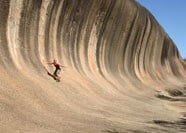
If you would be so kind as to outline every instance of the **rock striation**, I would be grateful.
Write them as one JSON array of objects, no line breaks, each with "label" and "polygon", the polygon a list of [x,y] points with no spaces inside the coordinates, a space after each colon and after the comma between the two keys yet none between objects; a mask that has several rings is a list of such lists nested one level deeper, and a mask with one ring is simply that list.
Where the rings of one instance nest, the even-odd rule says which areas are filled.
[{"label": "rock striation", "polygon": [[[0,0],[0,109],[0,131],[5,132],[54,132],[75,133],[79,132],[92,133],[99,133],[103,132],[107,133],[140,132],[182,132],[186,131],[186,105],[186,63],[179,54],[175,44],[151,14],[144,8],[134,0],[18,0]],[[56,59],[62,64],[66,66],[62,72],[62,81],[57,83],[48,77],[43,66],[44,62],[52,61]],[[46,67],[52,72],[53,68],[50,66]]]}]

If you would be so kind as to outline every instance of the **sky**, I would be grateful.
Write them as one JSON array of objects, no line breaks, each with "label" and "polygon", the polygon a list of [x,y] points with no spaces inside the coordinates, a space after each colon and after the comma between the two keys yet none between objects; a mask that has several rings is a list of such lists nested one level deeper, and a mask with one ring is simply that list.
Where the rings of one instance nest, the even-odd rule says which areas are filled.
[{"label": "sky", "polygon": [[176,45],[178,49],[181,56],[186,59],[186,0],[135,0],[139,3],[146,8],[147,8],[160,24],[166,32]]}]

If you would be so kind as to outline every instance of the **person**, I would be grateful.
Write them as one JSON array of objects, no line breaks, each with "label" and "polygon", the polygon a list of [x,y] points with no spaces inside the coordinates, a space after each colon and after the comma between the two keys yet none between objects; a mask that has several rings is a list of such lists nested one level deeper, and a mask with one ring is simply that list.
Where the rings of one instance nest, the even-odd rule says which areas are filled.
[{"label": "person", "polygon": [[46,64],[49,64],[54,65],[55,69],[55,70],[53,74],[55,77],[60,78],[59,75],[61,71],[61,67],[65,67],[63,66],[56,62],[58,61],[55,59],[54,58],[53,62],[49,62]]}]

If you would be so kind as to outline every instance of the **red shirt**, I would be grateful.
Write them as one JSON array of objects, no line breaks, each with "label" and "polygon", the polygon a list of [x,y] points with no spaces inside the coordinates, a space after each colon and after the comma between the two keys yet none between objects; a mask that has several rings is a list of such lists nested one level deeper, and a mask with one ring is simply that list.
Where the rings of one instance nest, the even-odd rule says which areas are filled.
[{"label": "red shirt", "polygon": [[59,64],[55,64],[53,65],[57,68],[55,69],[60,69],[60,65]]}]

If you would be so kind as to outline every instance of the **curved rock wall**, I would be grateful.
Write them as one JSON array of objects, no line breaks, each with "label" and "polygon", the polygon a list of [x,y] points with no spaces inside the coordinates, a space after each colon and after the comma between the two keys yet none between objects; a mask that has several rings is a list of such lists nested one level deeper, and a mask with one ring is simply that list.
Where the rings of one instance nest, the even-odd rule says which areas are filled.
[{"label": "curved rock wall", "polygon": [[[76,132],[75,130],[83,132],[112,132],[111,129],[105,129],[110,123],[114,129],[121,131],[136,132],[131,130],[138,122],[137,130],[142,131],[142,129],[147,131],[156,132],[152,129],[175,131],[175,129],[166,129],[166,126],[175,125],[182,131],[182,126],[184,122],[175,119],[183,116],[184,104],[186,73],[186,63],[180,56],[178,51],[173,42],[149,12],[133,0],[18,0],[0,0],[0,67],[1,81],[0,88],[10,88],[9,93],[1,89],[6,104],[8,99],[14,98],[21,101],[16,101],[8,102],[13,107],[17,108],[21,113],[14,118],[10,118],[14,122],[10,127],[6,127],[5,118],[1,121],[5,126],[0,127],[4,131],[10,131],[14,130],[25,131],[48,131],[59,132],[63,131],[72,132]],[[42,66],[43,62],[53,60],[54,58],[67,67],[63,72],[63,78],[62,83],[56,84],[47,76]],[[55,115],[58,111],[62,113],[69,110],[73,110],[78,112],[73,118],[66,117],[66,123],[70,124],[69,129],[62,124],[60,128],[61,119],[55,120],[49,117]],[[138,112],[144,113],[144,110],[138,109],[138,105],[142,107],[149,106],[159,106],[160,110],[166,109],[156,115],[160,117],[166,115],[166,121],[154,120],[153,112],[159,111],[156,107],[149,111],[147,116],[141,116]],[[35,108],[36,102],[40,108],[43,104],[42,99],[47,100],[52,105],[45,105],[48,111],[45,115],[48,117],[38,122],[40,115],[44,112],[45,108],[39,109]],[[30,106],[31,114],[18,106],[19,102],[23,107],[27,107],[26,102],[20,100],[25,97],[31,101]],[[154,122],[155,128],[141,122],[149,119]],[[77,122],[85,124],[87,122],[94,127],[85,126],[85,129],[81,129]],[[31,120],[19,118],[22,116],[28,117],[33,115],[35,112],[37,117]],[[132,115],[140,119],[134,119],[127,124],[126,119]],[[133,105],[130,107],[127,103],[119,102],[118,99],[126,100]],[[158,104],[162,102],[167,99],[170,103],[166,103],[166,107]],[[59,92],[64,88],[74,88],[74,91],[70,89],[66,92]],[[93,121],[97,117],[101,119],[94,124],[87,121]],[[128,106],[127,113],[118,106],[124,107]],[[21,96],[13,95],[15,88]],[[26,121],[29,126],[23,126],[20,122]],[[25,95],[18,91],[21,87],[25,91]],[[114,99],[117,101],[115,105],[110,105]],[[53,112],[49,106],[54,106],[56,110]],[[80,120],[81,116],[85,118],[85,123]],[[171,116],[172,111],[176,112],[175,117]],[[67,107],[65,111],[58,106]],[[157,124],[166,125],[164,129]],[[81,108],[79,113],[77,105],[77,103]],[[171,103],[174,100],[180,101],[177,103]],[[122,115],[124,112],[128,115],[125,117]],[[107,120],[107,115],[113,118]],[[58,88],[53,92],[52,87]],[[63,96],[62,100],[56,96]],[[84,103],[92,105],[86,107]],[[14,115],[18,112],[9,112]],[[176,121],[171,123],[167,121],[172,120]],[[33,122],[40,123],[40,127],[36,124]],[[47,66],[50,71],[52,71],[51,67]],[[69,105],[64,105],[67,100]],[[98,110],[106,112],[102,114]],[[58,99],[60,102],[53,102]],[[44,127],[49,124],[49,128]],[[18,117],[19,121],[14,120]],[[140,100],[139,104],[136,100]],[[100,121],[102,123],[98,127]],[[19,125],[16,129],[15,125]],[[151,101],[147,102],[148,98]],[[32,90],[31,88],[38,88]],[[174,98],[175,95],[179,97]],[[108,110],[105,106],[108,106]],[[105,122],[107,126],[104,126]]]},{"label": "curved rock wall", "polygon": [[[1,6],[7,9],[1,11],[2,17],[1,31],[2,36],[1,41],[3,45],[1,49],[2,53],[6,53],[1,58],[6,56],[19,70],[24,65],[28,64],[34,67],[33,68],[38,69],[38,63],[42,60],[50,60],[55,58],[64,63],[71,66],[79,72],[85,75],[89,73],[96,74],[100,74],[106,78],[107,73],[114,73],[114,75],[120,75],[127,76],[141,80],[143,76],[147,76],[151,78],[155,78],[159,75],[165,75],[166,72],[173,75],[181,76],[185,70],[184,62],[181,59],[176,48],[171,40],[161,28],[154,18],[144,9],[142,8],[133,1],[125,1],[121,0],[113,1],[112,0],[108,1],[103,0],[101,1],[64,1],[48,1],[50,0],[40,1],[21,0],[19,1],[2,1]],[[7,64],[2,62],[2,65]],[[1,61],[6,62],[5,59]],[[162,73],[159,72],[163,69]]]}]

